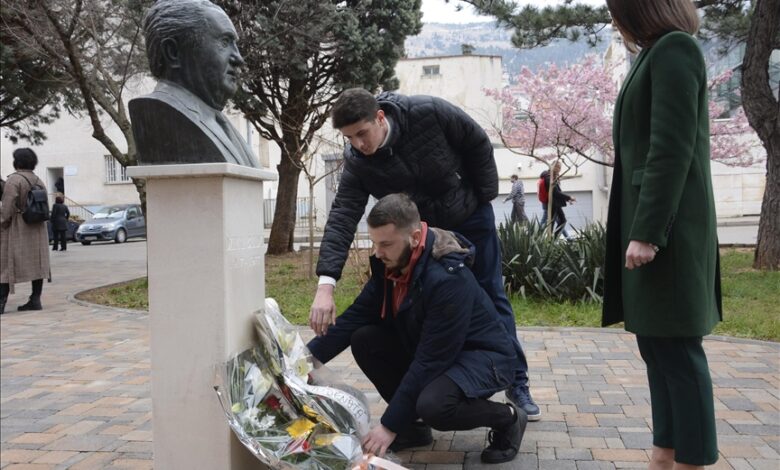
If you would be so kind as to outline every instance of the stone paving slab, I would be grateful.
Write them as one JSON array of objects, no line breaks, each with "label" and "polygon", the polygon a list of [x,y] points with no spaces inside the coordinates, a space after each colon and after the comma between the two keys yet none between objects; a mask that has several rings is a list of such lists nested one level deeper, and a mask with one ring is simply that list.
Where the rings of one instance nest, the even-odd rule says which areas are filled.
[{"label": "stone paving slab", "polygon": [[[15,306],[24,302],[30,287],[21,284],[9,299],[7,313],[0,318],[0,469],[152,469],[152,410],[150,386],[149,331],[148,314],[79,304],[69,300],[77,291],[143,276],[146,269],[144,241],[121,245],[97,244],[88,247],[70,245],[67,252],[52,253],[53,283],[44,283],[43,312],[13,312]],[[649,396],[644,368],[632,335],[613,329],[519,329],[528,358],[533,395],[545,414],[540,422],[529,424],[518,458],[502,465],[482,465],[478,453],[486,443],[487,431],[435,432],[432,445],[396,454],[407,468],[431,470],[470,469],[521,469],[589,470],[646,468],[651,441]],[[713,378],[721,459],[712,469],[780,469],[780,344],[712,337],[704,340]],[[367,393],[375,420],[386,407],[347,351],[329,364],[344,380]]]}]

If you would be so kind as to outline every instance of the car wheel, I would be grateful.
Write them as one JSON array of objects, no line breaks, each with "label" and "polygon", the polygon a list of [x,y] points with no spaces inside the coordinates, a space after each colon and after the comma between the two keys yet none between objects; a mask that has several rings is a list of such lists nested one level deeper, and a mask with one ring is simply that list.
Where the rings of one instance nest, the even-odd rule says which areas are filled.
[{"label": "car wheel", "polygon": [[124,243],[127,239],[127,235],[125,230],[121,228],[117,230],[114,241],[116,242],[114,243]]},{"label": "car wheel", "polygon": [[87,246],[91,244],[91,241],[81,241],[81,244]]}]

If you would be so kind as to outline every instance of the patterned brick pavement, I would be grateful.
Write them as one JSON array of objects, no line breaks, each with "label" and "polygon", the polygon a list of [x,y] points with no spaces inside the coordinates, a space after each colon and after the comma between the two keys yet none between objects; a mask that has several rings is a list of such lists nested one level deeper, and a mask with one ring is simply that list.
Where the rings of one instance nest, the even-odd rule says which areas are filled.
[{"label": "patterned brick pavement", "polygon": [[[152,467],[152,442],[148,315],[77,304],[68,298],[80,290],[142,276],[145,272],[145,242],[70,247],[67,253],[52,253],[54,282],[44,284],[44,312],[15,313],[15,306],[24,302],[30,287],[21,284],[9,300],[9,312],[1,317],[0,462],[1,469],[143,469]],[[545,412],[542,421],[530,424],[518,458],[509,464],[486,466],[479,463],[479,452],[485,444],[486,430],[436,433],[433,445],[397,455],[406,466],[414,469],[441,470],[464,468],[586,470],[646,467],[651,440],[649,399],[644,371],[633,337],[618,330],[576,329],[520,329],[520,335],[528,355],[534,396]],[[708,338],[705,343],[714,380],[721,460],[712,469],[780,469],[780,344],[737,340],[729,338]],[[346,381],[367,392],[376,418],[385,406],[347,352],[330,364]]]}]

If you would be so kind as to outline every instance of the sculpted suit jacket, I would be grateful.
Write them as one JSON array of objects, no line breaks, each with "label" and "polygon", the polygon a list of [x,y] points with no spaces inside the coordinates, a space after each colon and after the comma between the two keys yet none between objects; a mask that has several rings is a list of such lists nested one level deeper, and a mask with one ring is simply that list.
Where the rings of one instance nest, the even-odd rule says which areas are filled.
[{"label": "sculpted suit jacket", "polygon": [[160,80],[153,93],[130,101],[129,110],[133,132],[138,150],[138,160],[140,165],[157,164],[174,164],[224,162],[253,167],[260,167],[250,148],[221,112],[209,106],[188,90],[170,81]]},{"label": "sculpted suit jacket", "polygon": [[[721,297],[716,217],[710,169],[708,96],[705,62],[696,40],[685,32],[670,32],[640,53],[626,79],[616,103],[613,127],[615,163],[608,211],[603,326],[625,320],[625,329],[638,335],[656,337],[694,337],[707,335],[721,318]],[[625,253],[630,239],[656,244],[661,249],[652,262],[630,271],[625,268]]]}]

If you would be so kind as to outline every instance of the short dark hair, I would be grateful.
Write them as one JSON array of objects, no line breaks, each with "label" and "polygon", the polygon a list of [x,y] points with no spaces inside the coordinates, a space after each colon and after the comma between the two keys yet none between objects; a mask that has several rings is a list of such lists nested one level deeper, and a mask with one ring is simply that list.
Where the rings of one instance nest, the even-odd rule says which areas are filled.
[{"label": "short dark hair", "polygon": [[223,9],[208,0],[158,0],[147,12],[144,18],[143,26],[146,43],[147,57],[152,75],[157,78],[166,78],[167,67],[164,56],[162,44],[165,39],[174,39],[180,47],[184,46],[193,47],[199,45],[201,40],[201,31],[208,26],[202,11],[206,8]]},{"label": "short dark hair", "polygon": [[368,227],[377,228],[385,225],[392,224],[399,230],[407,230],[419,228],[420,224],[420,217],[418,209],[416,205],[409,196],[403,193],[394,193],[383,197],[374,205],[367,218]]},{"label": "short dark hair", "polygon": [[[696,9],[691,0],[640,1],[636,0],[607,0],[607,7],[614,21],[621,33],[628,36],[631,41],[642,48],[651,47],[660,37],[669,32],[676,31],[683,31],[692,35],[697,32],[699,25],[699,20]],[[626,44],[629,49],[636,53],[636,47],[632,44]]]},{"label": "short dark hair", "polygon": [[514,175],[511,175],[510,180],[516,180],[520,178],[515,174],[512,174]]},{"label": "short dark hair", "polygon": [[62,196],[56,196],[55,199],[55,203],[62,204],[64,203],[64,200]]},{"label": "short dark hair", "polygon": [[38,158],[34,151],[29,148],[18,148],[13,153],[13,167],[17,170],[34,170],[38,163]]},{"label": "short dark hair", "polygon": [[376,98],[368,91],[362,88],[353,88],[343,91],[335,103],[331,111],[332,127],[338,129],[363,121],[373,120],[377,112],[380,108]]}]

